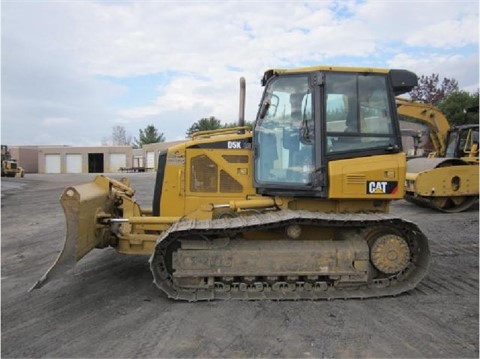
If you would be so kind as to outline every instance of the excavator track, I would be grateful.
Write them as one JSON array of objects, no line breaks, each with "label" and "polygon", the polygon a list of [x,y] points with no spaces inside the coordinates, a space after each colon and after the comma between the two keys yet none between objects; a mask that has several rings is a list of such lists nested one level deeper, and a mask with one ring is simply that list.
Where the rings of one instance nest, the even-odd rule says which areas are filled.
[{"label": "excavator track", "polygon": [[[364,298],[396,295],[414,288],[427,273],[430,257],[427,239],[415,224],[387,214],[339,214],[302,211],[280,210],[257,215],[215,220],[187,220],[178,222],[160,235],[150,261],[155,284],[172,299],[190,301],[213,300],[287,300],[351,298]],[[305,251],[297,253],[296,260],[301,259],[297,266],[308,267],[308,273],[285,273],[285,268],[278,270],[278,275],[262,272],[246,275],[234,275],[222,273],[223,269],[232,265],[231,255],[236,246],[248,245],[256,242],[255,250],[247,253],[254,257],[260,249],[261,258],[275,257],[277,247],[285,246],[295,260],[296,246],[305,246]],[[201,263],[197,263],[192,267],[212,269],[214,274],[203,278],[192,278],[199,281],[194,285],[178,285],[177,273],[173,266],[183,242],[198,252],[214,247],[222,253],[230,253],[213,259],[213,255]],[[284,236],[275,240],[274,245],[268,247],[268,241],[246,239],[262,231],[287,233],[282,229],[301,229],[307,227],[328,228],[336,233],[334,240],[315,240],[301,241]],[[307,265],[318,244],[321,253],[339,252],[331,255],[338,266],[341,261],[350,273],[329,273],[325,267],[313,265],[315,272]],[[339,253],[347,246],[359,248],[356,260],[348,265],[351,253]],[[393,257],[402,257],[395,261],[392,269],[389,260],[393,252],[385,252],[383,247],[394,246]],[[377,261],[376,265],[390,274],[383,273],[373,266],[372,258]],[[188,256],[183,259],[191,265],[194,261]],[[324,259],[318,257],[314,263],[325,263]],[[266,250],[261,252],[261,243],[265,243]],[[248,257],[239,259],[248,263]],[[257,262],[253,262],[253,272]],[[296,267],[293,261],[290,266]]]}]

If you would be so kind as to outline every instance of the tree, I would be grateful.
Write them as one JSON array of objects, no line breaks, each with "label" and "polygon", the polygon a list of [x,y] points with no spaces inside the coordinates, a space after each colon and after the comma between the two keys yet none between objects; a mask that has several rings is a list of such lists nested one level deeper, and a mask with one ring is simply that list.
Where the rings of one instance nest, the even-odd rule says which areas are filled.
[{"label": "tree", "polygon": [[132,139],[130,135],[126,135],[128,134],[123,126],[116,125],[118,126],[113,126],[112,131],[111,137],[109,138],[102,138],[102,145],[122,146],[131,145],[131,141]]},{"label": "tree", "polygon": [[479,89],[476,93],[472,94],[462,90],[459,90],[451,93],[444,97],[437,107],[444,113],[451,125],[474,124],[479,122],[479,112],[469,112],[465,113],[465,110],[476,106],[478,110],[479,100]]},{"label": "tree", "polygon": [[422,75],[419,79],[418,85],[413,88],[409,93],[410,97],[414,100],[436,105],[446,96],[451,93],[458,90],[458,82],[454,79],[444,78],[440,84],[439,81],[439,74],[433,74],[429,76]]},{"label": "tree", "polygon": [[139,132],[139,139],[135,138],[134,140],[134,144],[138,147],[143,147],[143,145],[152,143],[156,143],[165,142],[165,137],[163,133],[159,133],[157,129],[152,125],[148,125],[144,130],[140,129]]},{"label": "tree", "polygon": [[187,137],[191,137],[193,133],[200,131],[214,130],[222,128],[220,120],[215,118],[214,116],[210,116],[209,118],[203,118],[196,122],[187,130],[186,135]]}]

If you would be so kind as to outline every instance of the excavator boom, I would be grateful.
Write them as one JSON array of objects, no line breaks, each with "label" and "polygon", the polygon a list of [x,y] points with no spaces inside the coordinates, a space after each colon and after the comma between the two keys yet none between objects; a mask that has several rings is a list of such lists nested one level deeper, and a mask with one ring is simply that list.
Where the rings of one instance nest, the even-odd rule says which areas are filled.
[{"label": "excavator boom", "polygon": [[[446,144],[448,132],[450,128],[450,124],[444,114],[437,108],[431,105],[407,99],[400,97],[396,97],[397,111],[399,116],[400,122],[404,124],[405,128],[402,128],[402,133],[412,137],[416,135],[422,136],[422,133],[418,134],[419,130],[411,129],[408,127],[417,127],[414,125],[419,125],[424,128],[426,128],[426,135],[431,144],[432,149],[428,150],[431,156],[445,156]],[[413,151],[412,156],[416,155],[415,151]],[[425,153],[425,149],[421,152]],[[408,149],[408,152],[413,149]]]}]

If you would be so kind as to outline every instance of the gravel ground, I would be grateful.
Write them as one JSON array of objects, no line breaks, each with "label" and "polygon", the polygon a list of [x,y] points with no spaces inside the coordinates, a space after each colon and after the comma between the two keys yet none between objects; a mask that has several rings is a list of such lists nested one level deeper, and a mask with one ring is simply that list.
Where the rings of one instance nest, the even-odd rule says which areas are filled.
[{"label": "gravel ground", "polygon": [[[171,301],[153,285],[147,256],[121,256],[112,249],[95,250],[82,260],[69,275],[49,283],[41,289],[31,292],[27,291],[52,264],[63,245],[64,217],[58,199],[65,186],[90,181],[94,175],[53,175],[27,174],[25,178],[2,178],[1,185],[1,304],[1,358],[136,358],[169,357],[298,357],[459,358],[479,358],[479,224],[478,207],[468,212],[459,214],[442,214],[401,201],[392,204],[392,213],[417,223],[429,239],[432,256],[429,274],[417,288],[401,296],[364,300],[305,301],[293,302],[208,302],[188,303]],[[127,174],[137,192],[136,197],[141,205],[150,207],[155,174]]]}]

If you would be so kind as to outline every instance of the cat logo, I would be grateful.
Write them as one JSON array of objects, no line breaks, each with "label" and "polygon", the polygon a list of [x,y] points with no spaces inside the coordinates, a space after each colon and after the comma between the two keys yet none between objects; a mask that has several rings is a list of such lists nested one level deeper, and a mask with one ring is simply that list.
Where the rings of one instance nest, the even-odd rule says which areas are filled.
[{"label": "cat logo", "polygon": [[367,194],[393,194],[397,192],[398,190],[398,182],[396,181],[367,181]]}]

